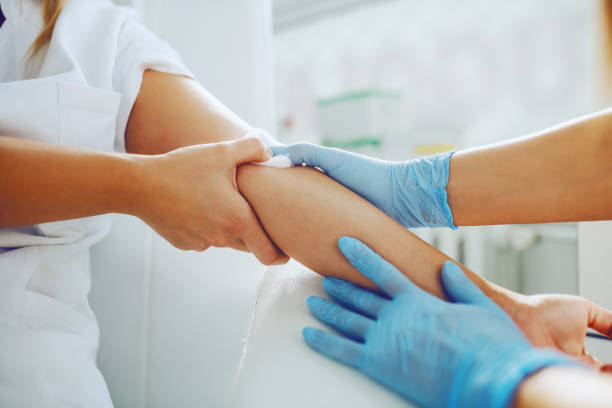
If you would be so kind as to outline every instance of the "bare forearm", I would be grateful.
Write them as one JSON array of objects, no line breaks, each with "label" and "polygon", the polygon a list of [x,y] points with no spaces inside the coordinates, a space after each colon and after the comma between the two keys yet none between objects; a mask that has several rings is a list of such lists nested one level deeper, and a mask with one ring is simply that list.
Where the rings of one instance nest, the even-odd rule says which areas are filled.
[{"label": "bare forearm", "polygon": [[11,227],[95,215],[110,212],[128,212],[137,196],[134,191],[138,172],[132,158],[128,155],[112,154],[72,148],[7,137],[0,137],[0,227]]},{"label": "bare forearm", "polygon": [[612,218],[612,120],[612,108],[597,114],[530,136],[503,143],[457,152],[450,161],[450,177],[447,185],[448,199],[456,225],[484,225],[599,220]]},{"label": "bare forearm", "polygon": [[[424,242],[365,200],[316,170],[302,167],[286,169],[276,169],[250,165],[244,165],[239,168],[238,179],[239,189],[256,211],[262,224],[271,238],[283,252],[319,273],[352,281],[363,286],[373,288],[373,284],[350,265],[338,250],[338,239],[342,236],[351,236],[359,239],[397,267],[418,285],[436,296],[445,297],[439,281],[439,275],[442,265],[449,257]],[[483,280],[464,267],[469,277],[500,303],[506,302],[508,293]]]},{"label": "bare forearm", "polygon": [[549,367],[526,379],[520,387],[516,395],[514,408],[562,408],[579,407],[590,408],[609,407],[612,401],[612,376],[585,369],[566,367]]},{"label": "bare forearm", "polygon": [[140,91],[132,110],[126,131],[126,150],[131,153],[148,154],[164,153],[185,146],[226,141],[240,138],[250,131],[251,127],[226,107],[194,80],[180,76],[151,71],[145,71]]}]

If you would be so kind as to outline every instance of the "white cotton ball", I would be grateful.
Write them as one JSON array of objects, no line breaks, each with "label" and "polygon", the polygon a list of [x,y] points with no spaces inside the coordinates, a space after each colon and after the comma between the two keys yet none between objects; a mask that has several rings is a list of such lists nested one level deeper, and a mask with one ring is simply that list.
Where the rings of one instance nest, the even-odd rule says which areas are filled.
[{"label": "white cotton ball", "polygon": [[254,162],[253,164],[270,167],[279,168],[287,168],[292,166],[292,162],[291,161],[287,155],[277,155],[279,156],[275,156],[268,160],[263,162]]}]

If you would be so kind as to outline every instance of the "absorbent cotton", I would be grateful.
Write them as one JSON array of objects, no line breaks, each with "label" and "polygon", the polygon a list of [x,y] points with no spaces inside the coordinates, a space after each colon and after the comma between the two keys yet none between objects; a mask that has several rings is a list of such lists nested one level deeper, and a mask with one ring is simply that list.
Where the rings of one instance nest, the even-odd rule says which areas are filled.
[{"label": "absorbent cotton", "polygon": [[[254,129],[248,133],[245,137],[256,137],[260,139],[264,145],[268,147],[275,146],[282,146],[284,145],[272,137],[269,133],[262,129]],[[287,155],[279,155],[275,156],[268,160],[263,162],[254,162],[254,164],[270,167],[279,168],[287,168],[292,166],[292,163]]]},{"label": "absorbent cotton", "polygon": [[284,155],[278,155],[280,156],[275,156],[268,160],[263,162],[254,162],[253,164],[270,167],[279,168],[287,168],[292,166],[292,163],[288,156]]},{"label": "absorbent cotton", "polygon": [[294,261],[286,265],[271,267],[265,273],[256,298],[249,332],[244,349],[235,387],[232,407],[237,408],[258,408],[281,407],[306,408],[319,407],[338,407],[367,408],[374,407],[405,408],[413,406],[391,391],[379,385],[356,370],[326,358],[309,348],[302,339],[301,328],[308,326],[332,331],[311,315],[306,305],[306,300],[311,294],[329,299],[322,287],[322,277]]}]

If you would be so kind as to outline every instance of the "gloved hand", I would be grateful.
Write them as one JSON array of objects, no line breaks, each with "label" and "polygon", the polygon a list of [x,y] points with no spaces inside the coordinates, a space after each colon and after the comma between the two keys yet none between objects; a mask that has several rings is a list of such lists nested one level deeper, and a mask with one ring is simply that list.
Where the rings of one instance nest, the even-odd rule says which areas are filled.
[{"label": "gloved hand", "polygon": [[294,165],[300,165],[304,163],[308,166],[321,168],[329,176],[371,202],[398,222],[407,227],[448,227],[455,228],[450,208],[447,202],[446,186],[449,175],[449,160],[453,152],[445,153],[403,162],[393,162],[381,160],[333,148],[328,148],[307,143],[299,143],[289,146],[271,147],[275,155],[288,155]]},{"label": "gloved hand", "polygon": [[550,365],[572,365],[578,363],[556,351],[533,348],[508,315],[478,289],[454,263],[448,262],[443,266],[441,278],[443,286],[452,302],[444,301],[425,292],[415,285],[398,270],[356,239],[344,237],[339,240],[339,246],[345,257],[362,273],[373,281],[388,297],[381,296],[339,279],[327,278],[323,281],[324,288],[340,305],[315,297],[308,298],[308,305],[312,313],[319,319],[340,331],[341,336],[310,328],[304,328],[303,336],[307,344],[324,355],[355,368],[410,400],[426,407],[507,407],[512,401],[514,392],[525,377],[537,370]]}]

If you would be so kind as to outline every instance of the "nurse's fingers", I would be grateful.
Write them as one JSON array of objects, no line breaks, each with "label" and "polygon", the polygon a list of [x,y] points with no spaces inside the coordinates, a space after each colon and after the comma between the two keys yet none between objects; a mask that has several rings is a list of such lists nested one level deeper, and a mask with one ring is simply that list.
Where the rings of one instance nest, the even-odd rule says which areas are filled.
[{"label": "nurse's fingers", "polygon": [[356,311],[364,315],[375,319],[380,310],[390,301],[370,291],[364,289],[352,283],[339,279],[331,277],[326,277],[323,281],[323,286],[327,293],[339,302]]},{"label": "nurse's fingers", "polygon": [[343,308],[331,302],[315,296],[310,296],[307,301],[308,307],[314,316],[323,322],[335,328],[349,337],[359,341],[364,341],[367,333],[374,325],[374,321],[361,315]]},{"label": "nurse's fingers", "polygon": [[604,335],[608,337],[612,336],[612,312],[594,303],[590,302],[589,306],[588,323],[588,327],[589,327]]},{"label": "nurse's fingers", "polygon": [[270,149],[266,148],[262,142],[258,138],[251,136],[236,140],[230,142],[226,142],[232,164],[236,167],[240,164],[255,161],[257,162],[269,160],[273,155]]},{"label": "nurse's fingers", "polygon": [[349,237],[341,237],[339,240],[339,248],[348,261],[360,272],[375,283],[381,290],[391,297],[395,296],[401,292],[411,292],[415,295],[423,294],[422,290],[415,285],[396,268],[371,249],[357,239]]},{"label": "nurse's fingers", "polygon": [[317,167],[323,170],[327,173],[331,173],[343,163],[349,157],[354,155],[348,152],[337,149],[320,146],[310,143],[302,142],[287,146],[273,146],[271,149],[275,155],[288,155],[291,162],[295,165],[300,165],[305,164],[311,167]]},{"label": "nurse's fingers", "polygon": [[266,234],[255,214],[248,204],[245,203],[247,207],[244,211],[245,217],[243,231],[240,237],[249,251],[253,253],[262,264],[267,265],[274,265],[288,262],[288,257],[279,250]]},{"label": "nurse's fingers", "polygon": [[359,360],[362,354],[364,346],[358,343],[348,339],[322,331],[322,330],[306,327],[302,332],[305,342],[312,348],[325,356],[355,368],[358,367]]},{"label": "nurse's fingers", "polygon": [[479,305],[497,309],[497,305],[488,297],[469,279],[458,265],[451,261],[446,261],[442,267],[441,276],[442,285],[448,296],[453,302]]},{"label": "nurse's fingers", "polygon": [[229,247],[236,250],[244,252],[250,252],[248,248],[245,244],[242,239],[236,238],[238,239],[233,239],[228,246]]}]

